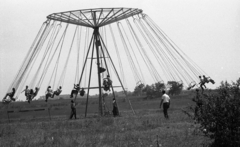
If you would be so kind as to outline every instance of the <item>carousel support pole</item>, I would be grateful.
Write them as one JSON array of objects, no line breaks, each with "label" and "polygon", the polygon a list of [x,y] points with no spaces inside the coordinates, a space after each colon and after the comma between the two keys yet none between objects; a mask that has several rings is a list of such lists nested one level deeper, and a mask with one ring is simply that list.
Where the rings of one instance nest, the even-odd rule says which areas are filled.
[{"label": "carousel support pole", "polygon": [[102,102],[102,96],[101,81],[101,74],[99,68],[100,70],[100,66],[99,53],[99,47],[100,43],[99,32],[99,27],[95,27],[94,30],[95,45],[96,49],[97,63],[98,78],[99,92],[99,113],[102,117],[103,113]]},{"label": "carousel support pole", "polygon": [[[92,35],[90,43],[88,49],[85,59],[81,74],[79,81],[78,85],[79,84],[80,86],[82,79],[83,75],[87,61],[88,57],[91,47],[91,45],[92,45],[94,41],[93,40],[94,36]],[[88,96],[89,92],[89,88],[88,87],[88,91],[86,104],[85,113],[85,118],[87,116],[87,112],[88,102],[88,98],[89,94]],[[76,102],[76,99],[75,100]]]},{"label": "carousel support pole", "polygon": [[[91,63],[90,66],[90,72],[89,76],[88,89],[87,98],[85,110],[85,118],[87,115],[88,101],[89,97],[90,87],[91,78],[92,70],[92,62],[93,64],[92,60],[93,62],[94,48],[94,44],[93,44],[92,49]],[[94,42],[95,39],[93,39],[93,42]],[[90,49],[90,46],[89,47]]]},{"label": "carousel support pole", "polygon": [[[110,75],[109,72],[108,66],[106,60],[106,58],[102,45],[100,46],[101,48],[99,49],[101,49],[104,61],[104,63],[105,63],[108,75]],[[111,87],[113,95],[113,98],[116,102],[116,98],[113,86],[112,84]],[[119,114],[119,107],[117,106],[118,116]],[[100,35],[100,37],[101,37],[101,36]],[[102,41],[103,41],[103,40],[102,39]],[[114,65],[113,64],[113,66],[114,66]],[[117,102],[116,103],[117,105]]]}]

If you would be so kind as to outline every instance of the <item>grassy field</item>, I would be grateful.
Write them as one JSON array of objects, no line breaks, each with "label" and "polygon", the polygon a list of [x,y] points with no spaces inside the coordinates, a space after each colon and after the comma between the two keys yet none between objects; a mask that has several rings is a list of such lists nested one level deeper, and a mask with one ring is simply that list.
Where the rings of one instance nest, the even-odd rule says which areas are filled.
[{"label": "grassy field", "polygon": [[[123,98],[118,98],[117,100],[121,113],[120,117],[113,118],[112,116],[100,117],[98,115],[98,103],[97,99],[93,98],[89,100],[88,113],[87,118],[84,117],[86,99],[78,99],[77,102],[77,120],[70,120],[68,119],[70,112],[70,99],[61,99],[47,102],[41,101],[34,101],[30,104],[21,102],[17,103],[13,103],[7,106],[2,104],[0,107],[1,114],[0,125],[0,146],[10,147],[21,146],[25,147],[30,146],[61,146],[65,147],[69,146],[92,147],[90,146],[108,147],[112,146],[121,147],[130,146],[143,147],[150,146],[155,147],[160,146],[165,147],[169,146],[170,147],[180,146],[184,147],[189,146],[205,146],[209,141],[198,129],[191,119],[180,110],[191,103],[191,99],[195,93],[190,93],[172,97],[171,106],[169,110],[170,119],[168,120],[164,119],[162,111],[159,108],[160,98],[146,99],[143,97],[130,97],[136,115],[133,114],[127,101]],[[8,117],[6,111],[13,111],[39,109],[41,108],[47,109],[43,111],[17,112],[13,113],[9,113],[10,122],[8,121]],[[106,104],[111,112],[111,97],[106,100]]]}]

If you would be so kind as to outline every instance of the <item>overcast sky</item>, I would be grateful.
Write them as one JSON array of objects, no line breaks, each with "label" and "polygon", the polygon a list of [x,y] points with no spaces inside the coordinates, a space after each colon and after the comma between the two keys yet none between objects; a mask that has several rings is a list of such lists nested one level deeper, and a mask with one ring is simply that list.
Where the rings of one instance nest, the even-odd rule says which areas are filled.
[{"label": "overcast sky", "polygon": [[46,16],[52,13],[73,10],[93,8],[125,7],[142,9],[144,13],[151,17],[166,34],[194,61],[207,73],[215,80],[218,86],[221,80],[236,81],[240,76],[240,17],[240,0],[151,0],[63,0],[42,0],[38,1],[32,0],[0,0],[0,81],[0,95],[4,96],[13,79],[16,74],[18,69],[31,45],[42,23],[46,20]]}]

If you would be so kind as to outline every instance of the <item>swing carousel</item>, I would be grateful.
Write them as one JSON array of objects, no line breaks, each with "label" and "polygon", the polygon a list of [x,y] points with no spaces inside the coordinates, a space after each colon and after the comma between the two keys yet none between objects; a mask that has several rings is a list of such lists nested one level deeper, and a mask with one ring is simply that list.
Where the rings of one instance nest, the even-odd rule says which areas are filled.
[{"label": "swing carousel", "polygon": [[[25,91],[26,100],[30,103],[37,95],[45,95],[47,103],[47,98],[54,98],[60,95],[62,91],[69,94],[71,92],[71,96],[76,100],[79,92],[81,96],[86,96],[86,102],[85,117],[87,114],[88,100],[90,96],[90,91],[94,91],[97,93],[99,102],[99,114],[104,115],[106,109],[106,105],[105,101],[106,95],[111,95],[115,113],[119,115],[119,110],[115,92],[119,89],[125,94],[131,110],[135,113],[130,100],[128,99],[126,89],[130,89],[137,84],[158,82],[163,83],[170,81],[176,81],[189,89],[193,88],[199,85],[199,76],[204,75],[210,79],[208,75],[183,52],[157,25],[153,20],[140,9],[130,8],[98,8],[94,9],[88,9],[69,11],[51,14],[47,16],[47,20],[43,23],[26,56],[13,81],[9,87],[8,91],[3,100],[4,103],[9,103],[21,97],[23,90]],[[71,87],[75,88],[71,91]]]}]

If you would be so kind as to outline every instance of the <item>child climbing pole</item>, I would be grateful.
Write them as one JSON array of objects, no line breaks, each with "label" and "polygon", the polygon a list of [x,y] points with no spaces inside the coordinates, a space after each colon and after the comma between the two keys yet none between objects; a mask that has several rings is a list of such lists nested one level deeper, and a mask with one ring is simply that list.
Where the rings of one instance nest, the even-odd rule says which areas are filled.
[{"label": "child climbing pole", "polygon": [[77,95],[80,89],[80,88],[79,84],[74,84],[74,87],[72,91],[71,92],[70,98],[73,98],[73,94],[76,94]]},{"label": "child climbing pole", "polygon": [[85,95],[85,91],[83,87],[80,92],[80,96],[84,96]]},{"label": "child climbing pole", "polygon": [[111,80],[109,75],[107,75],[107,78],[104,78],[103,81],[104,90],[106,91],[110,91],[110,87],[112,86],[112,80]]}]

